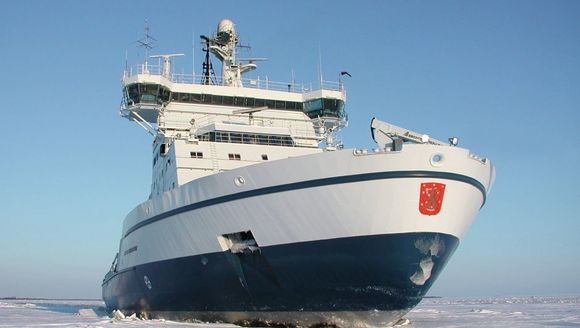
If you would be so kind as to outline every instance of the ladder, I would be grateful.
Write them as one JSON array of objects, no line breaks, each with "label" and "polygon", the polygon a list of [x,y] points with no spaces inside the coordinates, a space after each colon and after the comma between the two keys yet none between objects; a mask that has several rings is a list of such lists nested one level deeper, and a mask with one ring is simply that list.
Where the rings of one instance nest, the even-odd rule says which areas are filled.
[{"label": "ladder", "polygon": [[218,172],[219,170],[219,164],[217,156],[217,152],[215,142],[211,142],[209,143],[210,149],[210,154],[212,162],[212,169],[214,172]]}]

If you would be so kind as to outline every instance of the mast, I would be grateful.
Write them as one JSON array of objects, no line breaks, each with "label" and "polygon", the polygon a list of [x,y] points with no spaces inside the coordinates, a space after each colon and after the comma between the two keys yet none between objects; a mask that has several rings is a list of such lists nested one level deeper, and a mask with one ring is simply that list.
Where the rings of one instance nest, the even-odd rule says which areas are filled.
[{"label": "mast", "polygon": [[148,66],[149,50],[153,49],[153,47],[152,42],[157,40],[155,38],[151,36],[149,32],[150,30],[147,19],[145,19],[144,36],[143,38],[137,41],[140,45],[142,47],[145,49],[145,56],[143,69],[143,73],[147,74],[148,72]]},{"label": "mast", "polygon": [[210,83],[210,75],[213,71],[213,68],[211,63],[210,52],[210,44],[211,40],[210,38],[203,35],[201,35],[200,38],[205,41],[205,48],[202,49],[205,53],[205,57],[204,61],[202,65],[202,81],[201,83],[205,85],[209,85]]},{"label": "mast", "polygon": [[241,75],[254,69],[258,66],[251,62],[244,64],[236,61],[236,49],[239,40],[235,29],[234,24],[231,20],[225,19],[218,24],[216,37],[212,38],[201,36],[205,43],[204,51],[206,52],[203,68],[203,84],[209,84],[210,78],[210,72],[213,72],[209,56],[210,52],[218,58],[222,63],[222,75],[221,84],[225,86],[231,86],[242,87]]}]

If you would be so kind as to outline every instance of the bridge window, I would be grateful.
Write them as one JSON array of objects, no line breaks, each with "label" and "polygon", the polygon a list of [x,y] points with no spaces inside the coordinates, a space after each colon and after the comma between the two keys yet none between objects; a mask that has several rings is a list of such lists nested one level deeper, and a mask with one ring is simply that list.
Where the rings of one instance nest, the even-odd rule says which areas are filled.
[{"label": "bridge window", "polygon": [[[139,89],[139,84],[135,84],[127,87],[127,93],[126,98],[128,102],[130,99],[133,103],[144,102],[156,102],[160,104],[170,100],[176,102],[221,105],[256,108],[259,107],[267,107],[271,109],[292,110],[301,110],[304,108],[309,108],[309,111],[318,110],[322,110],[322,99],[316,99],[321,103],[317,105],[308,103],[306,106],[302,102],[268,99],[264,99],[249,97],[235,97],[218,95],[171,92],[166,88],[162,86],[152,84],[147,86],[154,86],[152,87],[143,87]],[[327,107],[331,108],[333,105],[329,103]],[[153,89],[159,86],[159,90]],[[334,99],[327,99],[331,101]]]},{"label": "bridge window", "polygon": [[193,103],[201,103],[202,101],[202,95],[200,94],[191,94],[190,97],[190,101]]},{"label": "bridge window", "polygon": [[212,95],[211,98],[211,104],[221,105],[223,101],[223,96],[219,95]]},{"label": "bridge window", "polygon": [[236,106],[245,106],[244,102],[245,100],[245,98],[243,97],[233,97],[233,105]]},{"label": "bridge window", "polygon": [[225,96],[223,98],[223,104],[226,105],[233,105],[233,97]]},{"label": "bridge window", "polygon": [[182,102],[189,102],[190,100],[189,94],[185,93],[181,93],[180,95],[179,93],[179,101]]},{"label": "bridge window", "polygon": [[314,118],[323,116],[322,107],[322,99],[315,99],[317,100],[313,100],[307,101],[304,105],[304,111],[310,118]]},{"label": "bridge window", "polygon": [[162,104],[167,102],[172,99],[170,90],[167,88],[158,84],[135,83],[130,85],[126,86],[124,92],[124,100],[127,105],[133,105],[141,103],[156,104]]},{"label": "bridge window", "polygon": [[304,111],[310,118],[323,117],[334,117],[341,118],[345,116],[344,107],[344,102],[339,99],[326,98],[322,99],[318,99],[310,100],[304,103]]},{"label": "bridge window", "polygon": [[169,102],[171,94],[170,90],[167,88],[160,86],[158,98],[163,103]]}]

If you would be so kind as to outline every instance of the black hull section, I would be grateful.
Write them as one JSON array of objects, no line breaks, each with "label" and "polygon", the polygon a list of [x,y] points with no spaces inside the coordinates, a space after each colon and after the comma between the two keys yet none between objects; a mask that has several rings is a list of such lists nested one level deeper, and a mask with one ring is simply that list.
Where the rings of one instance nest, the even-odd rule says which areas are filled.
[{"label": "black hull section", "polygon": [[[441,271],[460,242],[456,237],[445,234],[423,232],[353,237],[263,247],[258,251],[245,254],[233,254],[229,251],[181,258],[145,264],[122,271],[106,278],[103,284],[103,297],[109,310],[120,309],[129,312],[159,313],[168,312],[192,313],[194,317],[205,312],[216,320],[228,320],[227,317],[220,317],[219,313],[235,313],[333,312],[349,312],[380,311],[404,313],[419,303]],[[246,318],[252,321],[252,314]]]}]

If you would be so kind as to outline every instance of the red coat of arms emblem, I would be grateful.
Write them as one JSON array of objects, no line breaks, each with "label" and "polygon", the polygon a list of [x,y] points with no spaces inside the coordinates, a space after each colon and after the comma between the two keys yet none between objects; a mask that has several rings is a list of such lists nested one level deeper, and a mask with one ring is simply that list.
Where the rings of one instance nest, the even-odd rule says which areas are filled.
[{"label": "red coat of arms emblem", "polygon": [[445,188],[445,184],[439,183],[429,182],[421,183],[419,206],[419,210],[422,214],[431,216],[439,213],[441,209],[442,205]]}]

